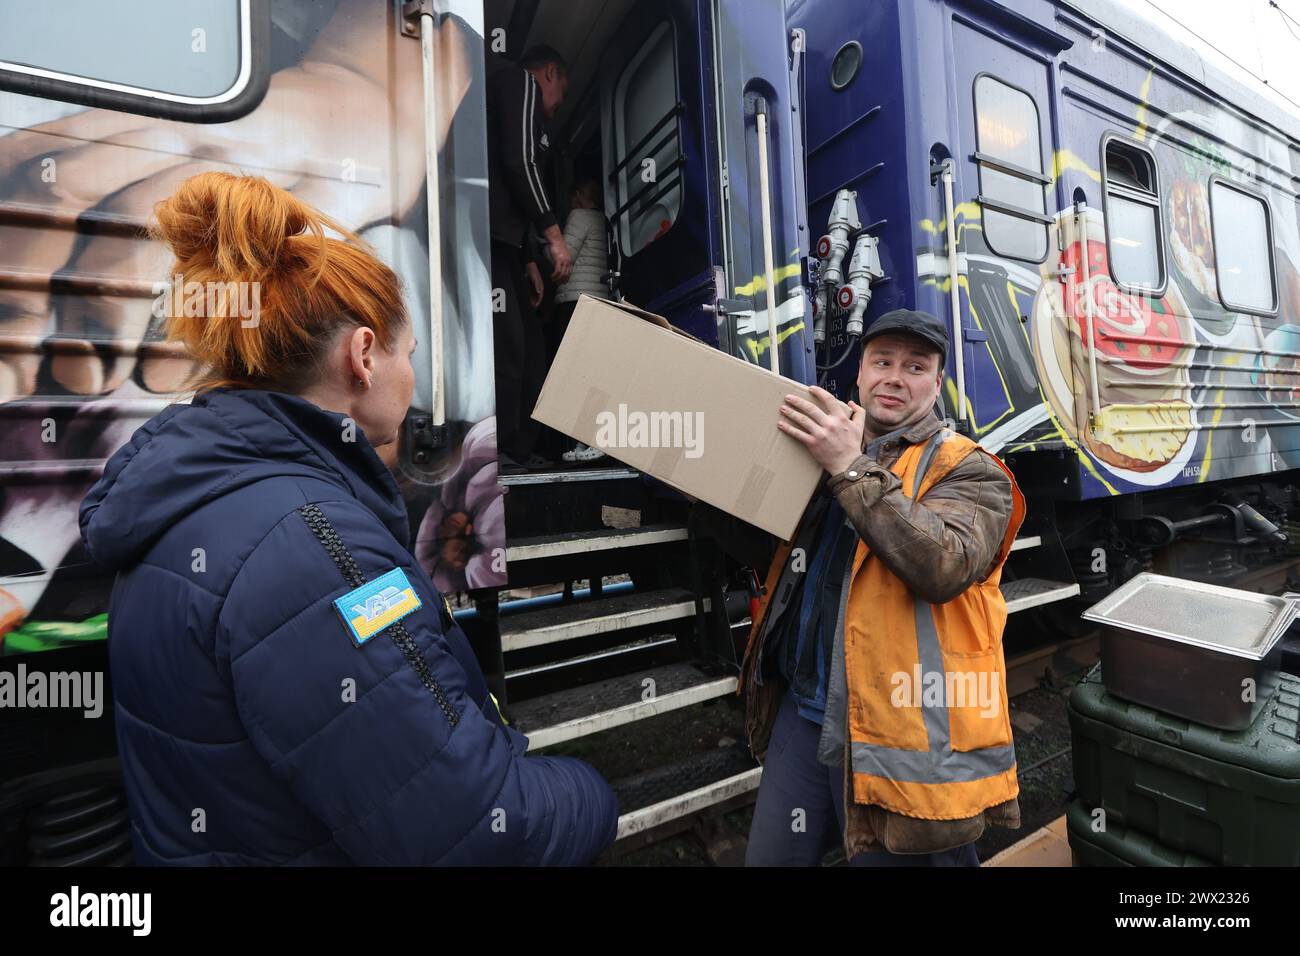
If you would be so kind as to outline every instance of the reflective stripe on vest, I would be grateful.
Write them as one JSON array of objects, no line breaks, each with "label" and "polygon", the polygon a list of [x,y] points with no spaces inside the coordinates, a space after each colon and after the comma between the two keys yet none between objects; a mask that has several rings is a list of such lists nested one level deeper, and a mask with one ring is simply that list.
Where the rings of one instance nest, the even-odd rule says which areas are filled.
[{"label": "reflective stripe on vest", "polygon": [[[949,714],[945,702],[926,705],[922,696],[922,713],[929,744],[929,751],[904,750],[859,742],[850,744],[854,772],[873,774],[898,781],[937,783],[972,781],[1010,770],[1016,763],[1014,745],[1008,745],[963,752],[951,750]],[[914,601],[919,660],[922,674],[945,673],[945,668],[941,649],[933,618],[933,607],[929,602]]]}]

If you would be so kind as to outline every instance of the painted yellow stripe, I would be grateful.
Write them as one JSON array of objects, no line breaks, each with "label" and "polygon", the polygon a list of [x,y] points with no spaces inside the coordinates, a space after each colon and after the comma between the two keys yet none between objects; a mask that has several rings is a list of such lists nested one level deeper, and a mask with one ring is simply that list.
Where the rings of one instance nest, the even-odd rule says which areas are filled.
[{"label": "painted yellow stripe", "polygon": [[[749,339],[743,340],[742,344],[749,352],[755,364],[761,364],[760,359],[761,354],[766,352],[770,346],[770,334],[756,339]],[[805,328],[804,321],[778,331],[778,344],[783,342],[792,335],[796,334]]]},{"label": "painted yellow stripe", "polygon": [[1053,156],[1053,165],[1054,179],[1060,179],[1064,172],[1071,170],[1080,173],[1099,183],[1101,179],[1100,171],[1092,166],[1086,161],[1069,150],[1057,150]]},{"label": "painted yellow stripe", "polygon": [[[754,277],[751,281],[743,285],[735,287],[735,295],[750,296],[766,291],[766,281],[765,276],[760,275]],[[774,269],[774,278],[778,284],[792,277],[800,277],[802,268],[798,262],[794,262]]]},{"label": "painted yellow stripe", "polygon": [[1136,111],[1137,124],[1135,131],[1135,138],[1140,142],[1145,141],[1147,137],[1148,123],[1148,104],[1154,69],[1150,66],[1141,86],[1139,93],[1139,104]]}]

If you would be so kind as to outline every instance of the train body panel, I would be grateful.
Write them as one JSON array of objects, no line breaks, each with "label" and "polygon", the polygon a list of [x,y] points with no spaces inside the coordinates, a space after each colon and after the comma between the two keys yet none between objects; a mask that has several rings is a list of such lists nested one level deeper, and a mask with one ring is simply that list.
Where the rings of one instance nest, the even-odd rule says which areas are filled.
[{"label": "train body panel", "polygon": [[[1136,27],[1108,4],[1087,3],[1099,20],[1063,2],[877,3],[865,17],[841,4],[806,0],[790,4],[792,26],[806,28],[811,53],[804,87],[809,131],[808,184],[813,230],[824,224],[836,189],[856,188],[864,228],[877,234],[888,280],[876,291],[865,318],[902,306],[951,316],[944,196],[936,164],[951,159],[967,415],[973,435],[1003,455],[1065,451],[1075,461],[1055,497],[1089,499],[1287,471],[1296,465],[1299,381],[1295,368],[1300,232],[1296,219],[1294,119],[1289,122],[1225,79],[1208,89],[1212,71],[1188,54],[1176,66],[1156,58],[1118,31]],[[854,41],[864,50],[862,73],[836,91],[834,57]],[[850,353],[827,375],[827,383],[845,395],[857,368]],[[956,357],[949,361],[946,406],[957,419]],[[1216,270],[1215,223],[1222,237],[1226,294]],[[843,345],[842,315],[833,315],[833,344]],[[1211,216],[1211,194],[1219,198],[1220,219]],[[1234,103],[1265,113],[1282,129]]]}]

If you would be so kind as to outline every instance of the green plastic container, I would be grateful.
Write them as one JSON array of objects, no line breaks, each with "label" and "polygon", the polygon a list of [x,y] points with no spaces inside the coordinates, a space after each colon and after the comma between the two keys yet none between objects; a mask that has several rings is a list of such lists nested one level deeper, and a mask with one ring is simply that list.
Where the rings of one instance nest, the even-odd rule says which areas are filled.
[{"label": "green plastic container", "polygon": [[[1103,808],[1108,832],[1143,834],[1168,854],[1189,856],[1214,865],[1300,865],[1300,679],[1283,673],[1278,687],[1249,729],[1229,732],[1207,727],[1114,697],[1106,693],[1097,667],[1072,691],[1069,710],[1075,782],[1079,805],[1089,820],[1093,809]],[[1115,848],[1115,841],[1089,840],[1090,845]]]},{"label": "green plastic container", "polygon": [[1067,808],[1067,835],[1075,866],[1090,867],[1205,867],[1213,864],[1191,854],[1172,850],[1159,844],[1146,834],[1126,829],[1108,820],[1105,831],[1095,829],[1095,819],[1083,803],[1075,799]]}]

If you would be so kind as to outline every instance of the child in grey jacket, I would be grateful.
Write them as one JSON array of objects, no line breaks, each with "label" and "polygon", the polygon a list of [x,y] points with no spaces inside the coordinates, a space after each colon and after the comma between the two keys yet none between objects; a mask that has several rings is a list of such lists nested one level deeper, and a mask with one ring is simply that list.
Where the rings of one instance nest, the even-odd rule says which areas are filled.
[{"label": "child in grey jacket", "polygon": [[597,182],[589,176],[575,181],[570,197],[571,209],[564,228],[563,237],[572,259],[573,267],[569,279],[557,288],[554,300],[557,305],[570,304],[565,317],[565,325],[580,294],[606,299],[611,298],[604,277],[609,272],[606,239],[606,222],[603,212],[598,208],[599,190]]}]

